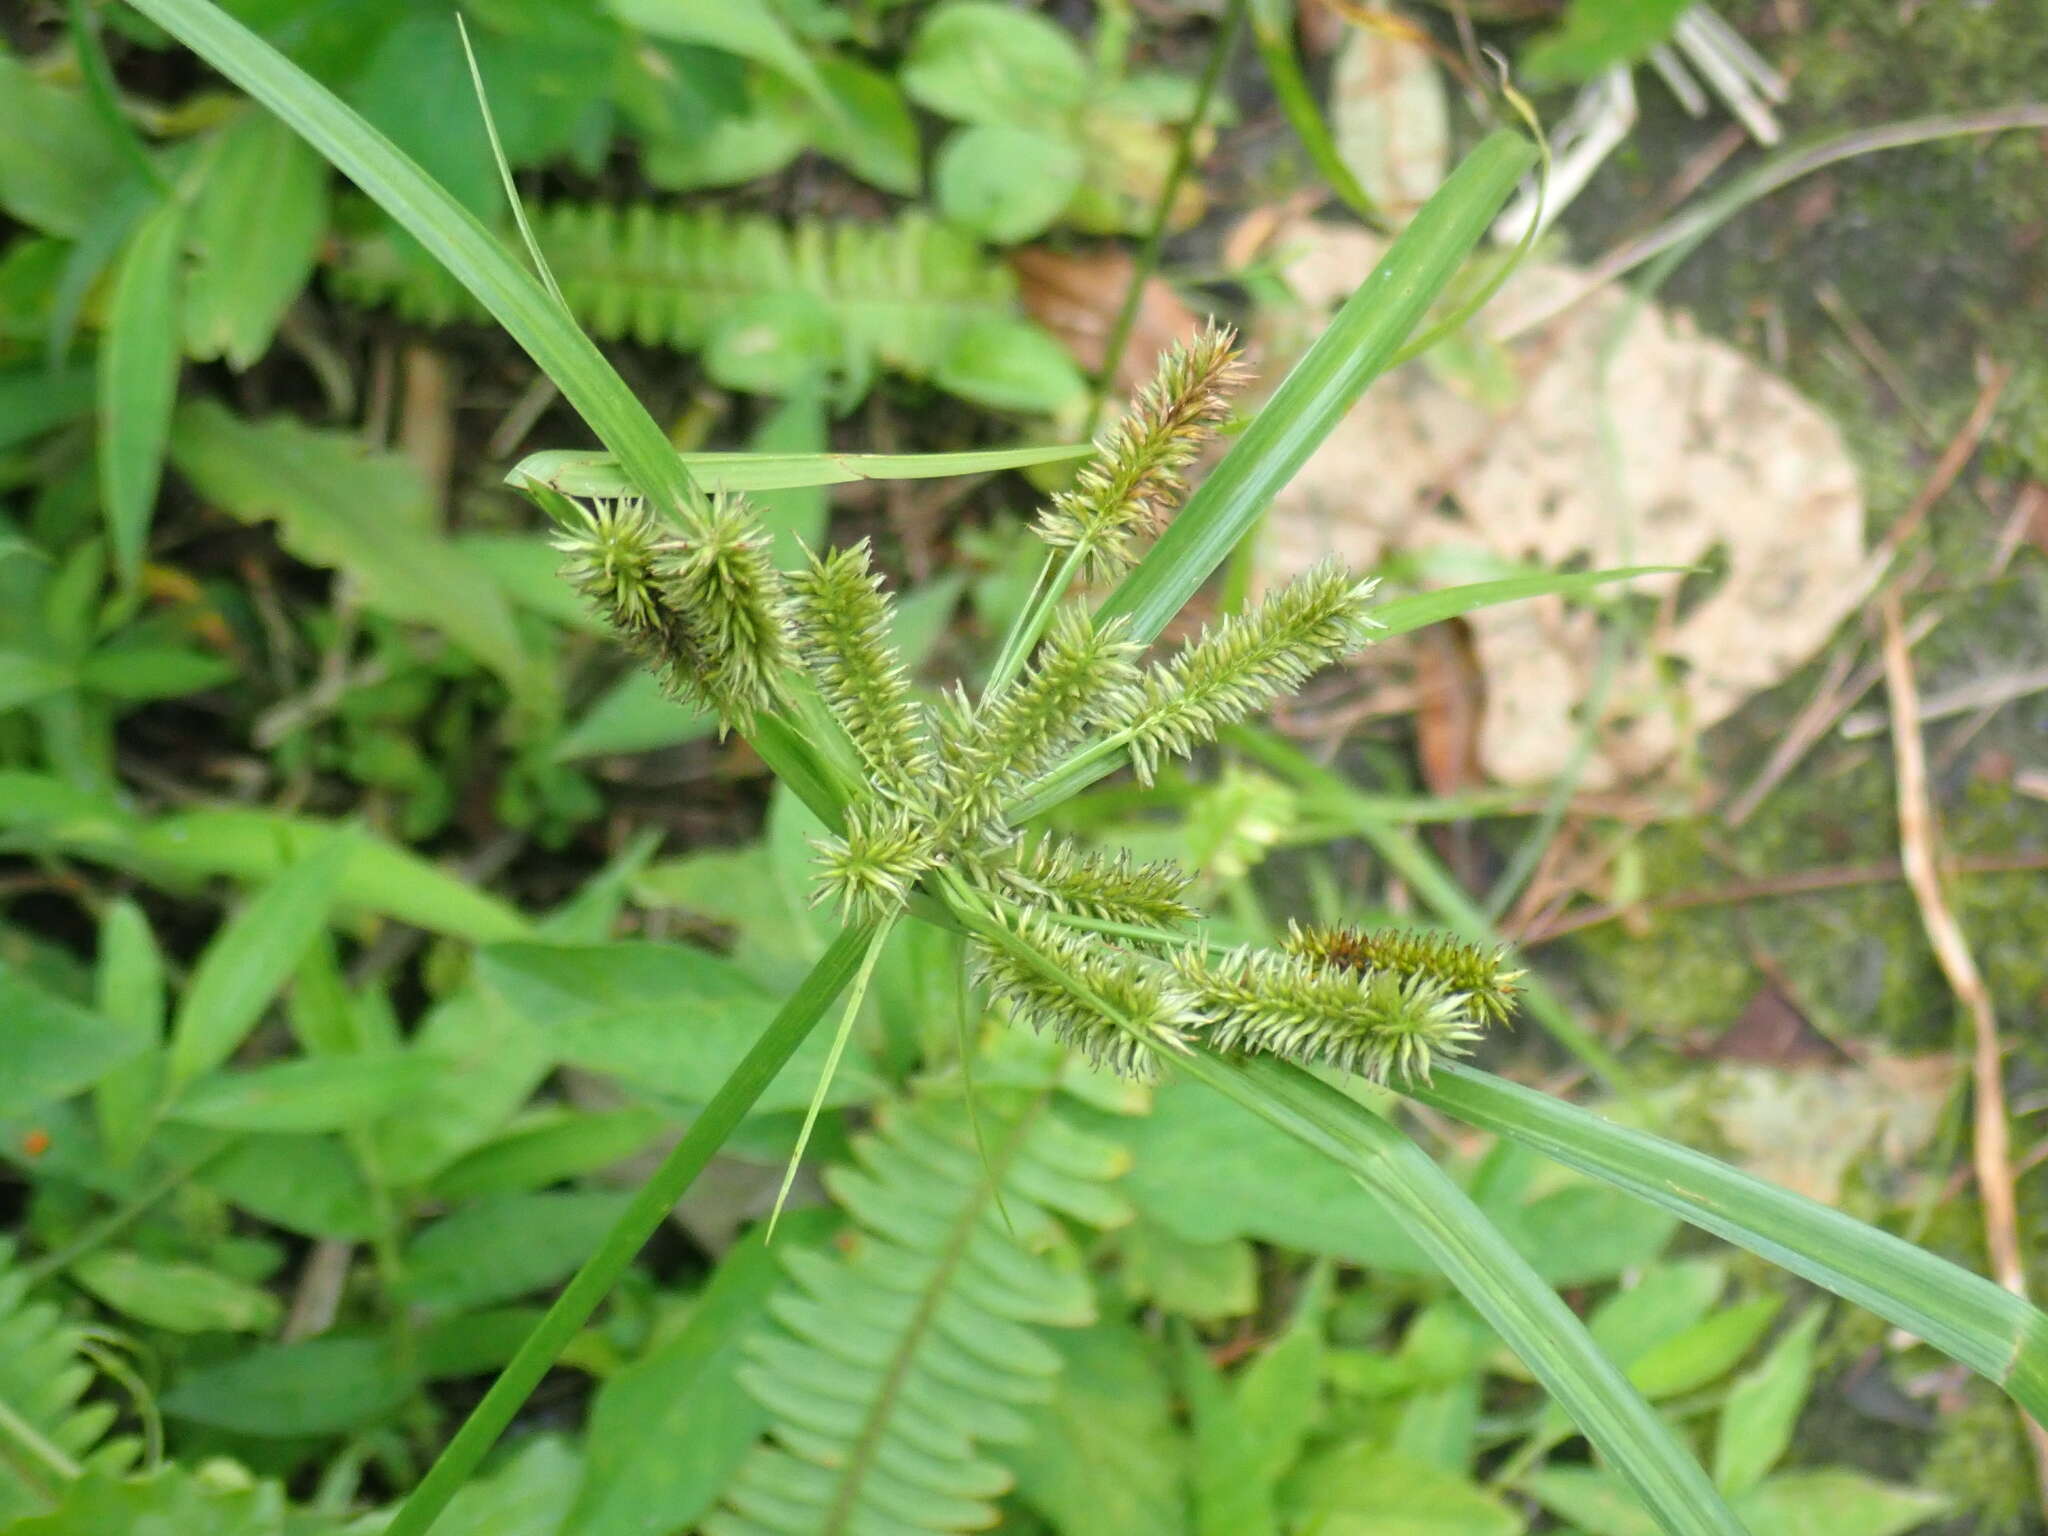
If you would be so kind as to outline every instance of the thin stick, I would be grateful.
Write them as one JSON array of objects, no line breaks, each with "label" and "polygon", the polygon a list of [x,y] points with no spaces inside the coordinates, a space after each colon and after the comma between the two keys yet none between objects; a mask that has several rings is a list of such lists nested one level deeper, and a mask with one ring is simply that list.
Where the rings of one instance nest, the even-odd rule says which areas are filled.
[{"label": "thin stick", "polygon": [[[2024,1298],[2028,1288],[2019,1237],[1998,1026],[1992,1001],[1964,934],[1945,897],[1935,854],[1937,836],[1920,727],[1917,688],[1896,592],[1886,592],[1881,607],[1886,684],[1894,718],[1893,741],[1897,780],[1901,860],[1926,932],[1949,985],[1970,1016],[1973,1034],[1973,1159],[1993,1276],[2005,1288]],[[2048,1429],[2028,1418],[2026,1423],[2043,1511],[2048,1514]]]},{"label": "thin stick", "polygon": [[[1966,421],[1944,450],[1911,503],[1893,525],[1865,565],[1861,578],[1875,594],[1887,586],[1899,550],[1953,485],[1980,446],[2015,370],[2008,366],[1992,366]],[[1876,682],[1880,671],[1871,667],[1843,687],[1832,672],[1778,743],[1757,779],[1723,811],[1723,819],[1732,827],[1740,827],[1768,795],[1826,733]],[[1936,620],[1933,610],[1916,617],[1910,643],[1917,644]]]},{"label": "thin stick", "polygon": [[[1891,860],[1872,865],[1809,870],[1717,886],[1626,905],[1600,904],[1539,922],[1513,935],[1517,945],[1525,947],[1550,942],[1566,935],[1627,917],[1633,913],[1665,913],[1837,890],[1901,880],[1906,873],[1901,861]],[[1972,856],[1942,861],[1947,874],[1975,876],[2048,870],[2048,853]]]},{"label": "thin stick", "polygon": [[1174,157],[1161,188],[1149,227],[1133,262],[1131,275],[1113,327],[1109,335],[1100,374],[1096,381],[1083,435],[1092,438],[1098,426],[1117,371],[1128,346],[1145,285],[1156,272],[1166,230],[1181,186],[1192,166],[1195,140],[1207,118],[1219,81],[1243,24],[1247,0],[1231,0],[1209,55],[1190,114],[1177,136]]}]

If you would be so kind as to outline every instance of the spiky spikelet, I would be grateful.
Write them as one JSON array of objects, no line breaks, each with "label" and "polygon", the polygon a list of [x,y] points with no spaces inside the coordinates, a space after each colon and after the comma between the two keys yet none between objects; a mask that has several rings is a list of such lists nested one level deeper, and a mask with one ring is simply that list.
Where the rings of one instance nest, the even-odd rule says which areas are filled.
[{"label": "spiky spikelet", "polygon": [[1464,997],[1421,975],[1401,976],[1391,972],[1354,973],[1274,951],[1246,948],[1218,957],[1198,947],[1177,954],[1175,971],[1196,1000],[1203,1020],[1202,1036],[1220,1049],[1275,1054],[1304,1064],[1323,1063],[1384,1083],[1394,1079],[1427,1078],[1436,1058],[1463,1056],[1480,1033]]},{"label": "spiky spikelet", "polygon": [[1281,949],[1295,957],[1354,973],[1381,972],[1430,978],[1446,990],[1463,995],[1473,1016],[1484,1024],[1507,1023],[1515,1009],[1519,980],[1526,972],[1508,967],[1505,948],[1489,949],[1440,932],[1403,929],[1368,930],[1327,926],[1304,927],[1291,922]]},{"label": "spiky spikelet", "polygon": [[695,682],[700,697],[717,714],[724,728],[749,726],[756,712],[773,707],[785,699],[783,673],[793,660],[785,582],[769,556],[769,536],[742,497],[719,494],[685,532],[680,549],[657,564],[665,600],[680,617],[695,644],[699,667]]},{"label": "spiky spikelet", "polygon": [[1099,628],[1077,607],[1060,610],[1031,667],[1010,686],[972,706],[958,689],[942,697],[938,718],[937,842],[946,849],[962,847],[998,823],[1003,802],[1039,774],[1098,722],[1126,717],[1136,706],[1136,647],[1121,618]]},{"label": "spiky spikelet", "polygon": [[1184,1051],[1187,1032],[1196,1021],[1193,997],[1166,966],[1146,961],[1102,941],[1060,929],[1043,913],[1024,910],[1006,913],[999,919],[1012,937],[1009,946],[978,937],[968,946],[976,980],[1017,1020],[1075,1047],[1097,1066],[1138,1081],[1156,1081],[1161,1074],[1160,1052]]},{"label": "spiky spikelet", "polygon": [[1155,375],[1125,415],[1097,440],[1095,453],[1070,489],[1057,494],[1035,527],[1042,538],[1056,548],[1080,548],[1088,577],[1103,580],[1126,570],[1135,558],[1131,543],[1141,533],[1158,531],[1169,517],[1184,487],[1181,471],[1196,457],[1228,413],[1230,397],[1245,379],[1231,330],[1210,325],[1164,354]]},{"label": "spiky spikelet", "polygon": [[565,502],[564,518],[574,518],[551,543],[567,557],[560,573],[650,668],[669,693],[685,700],[698,697],[698,679],[707,666],[692,629],[670,599],[665,576],[685,553],[681,538],[661,527],[642,500],[627,498],[589,504]]},{"label": "spiky spikelet", "polygon": [[1356,579],[1335,561],[1324,561],[1247,611],[1205,628],[1199,639],[1144,676],[1138,708],[1125,724],[1134,771],[1149,784],[1164,756],[1186,754],[1227,726],[1264,710],[1275,698],[1295,690],[1322,666],[1363,648],[1379,626],[1367,613],[1375,582]]},{"label": "spiky spikelet", "polygon": [[818,867],[813,905],[831,899],[847,921],[876,919],[902,909],[916,884],[936,861],[928,832],[909,809],[875,799],[848,808],[846,833],[814,840]]},{"label": "spiky spikelet", "polygon": [[1198,914],[1184,899],[1194,877],[1169,860],[1135,864],[1128,850],[1118,849],[1114,855],[1082,849],[1072,841],[1048,835],[1019,847],[1013,856],[989,870],[990,878],[1018,899],[1064,914],[1076,914],[1108,921],[1173,930],[1192,922]]},{"label": "spiky spikelet", "polygon": [[891,606],[878,573],[871,572],[869,545],[865,541],[818,558],[791,579],[794,623],[802,658],[828,707],[853,741],[875,782],[895,798],[908,802],[922,797],[932,758],[922,712],[890,636]]}]

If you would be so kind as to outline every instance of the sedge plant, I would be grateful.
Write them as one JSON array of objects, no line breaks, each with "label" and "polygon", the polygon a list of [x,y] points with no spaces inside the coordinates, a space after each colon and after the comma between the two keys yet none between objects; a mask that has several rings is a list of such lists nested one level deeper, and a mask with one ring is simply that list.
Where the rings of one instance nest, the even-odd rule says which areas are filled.
[{"label": "sedge plant", "polygon": [[[1521,134],[1494,132],[1457,168],[1139,560],[1134,538],[1173,501],[1189,444],[1211,428],[1232,367],[1219,334],[1172,359],[1133,417],[1106,435],[1092,470],[1041,521],[1055,555],[986,689],[926,702],[913,695],[885,642],[887,606],[864,550],[825,552],[790,579],[766,562],[743,500],[709,495],[553,294],[496,236],[332,94],[207,0],[129,0],[302,134],[433,253],[549,374],[607,449],[618,494],[580,500],[521,476],[559,525],[571,579],[671,686],[717,711],[827,824],[818,856],[818,895],[841,909],[847,924],[546,1314],[407,1500],[388,1536],[427,1532],[673,1204],[872,956],[880,934],[901,921],[936,922],[967,934],[982,981],[1016,1019],[1057,1032],[1111,1070],[1194,1077],[1318,1151],[1370,1189],[1528,1366],[1669,1533],[1742,1531],[1696,1460],[1555,1295],[1422,1148],[1343,1086],[1359,1075],[1535,1148],[1666,1208],[1872,1310],[2003,1386],[2035,1418],[2048,1417],[2048,1318],[2015,1295],[1910,1244],[1698,1154],[1460,1064],[1453,1058],[1514,1004],[1514,965],[1489,947],[1409,935],[1295,930],[1274,949],[1222,949],[1204,940],[1181,875],[1031,836],[1027,824],[1066,795],[1126,763],[1142,772],[1257,711],[1312,670],[1368,641],[1487,604],[1585,588],[1623,573],[1531,576],[1374,604],[1370,582],[1326,567],[1159,662],[1144,652],[1252,529],[1272,496],[1402,348],[1535,157]],[[1100,606],[1068,600],[1070,577],[1119,576]]]}]

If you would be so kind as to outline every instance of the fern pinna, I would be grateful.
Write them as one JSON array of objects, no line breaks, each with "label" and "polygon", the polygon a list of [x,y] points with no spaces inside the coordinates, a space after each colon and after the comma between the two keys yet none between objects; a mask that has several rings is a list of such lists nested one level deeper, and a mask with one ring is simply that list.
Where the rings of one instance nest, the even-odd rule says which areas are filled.
[{"label": "fern pinna", "polygon": [[86,1356],[89,1340],[86,1329],[62,1319],[55,1304],[29,1299],[29,1277],[12,1263],[12,1247],[0,1242],[0,1527],[44,1512],[61,1502],[65,1488],[89,1471],[117,1475],[132,1466],[140,1446],[131,1437],[108,1437],[117,1412],[111,1403],[84,1400],[96,1374]]},{"label": "fern pinna", "polygon": [[[586,328],[598,337],[703,354],[707,373],[721,387],[770,395],[829,385],[846,404],[865,394],[878,371],[895,372],[995,409],[1050,412],[1079,396],[1081,378],[1056,342],[1020,315],[1011,269],[958,230],[914,210],[890,222],[807,219],[791,223],[718,209],[667,209],[652,205],[555,202],[531,210],[532,230],[568,305]],[[382,234],[366,234],[342,241],[329,277],[334,292],[355,304],[390,307],[406,319],[433,325],[484,318],[478,303],[453,277]]]},{"label": "fern pinna", "polygon": [[1165,758],[1184,756],[1371,640],[1373,585],[1329,562],[1215,623],[1163,661],[1146,664],[1118,620],[1099,622],[1067,590],[1079,578],[1127,569],[1137,540],[1160,527],[1184,469],[1218,428],[1240,375],[1230,334],[1210,328],[1164,357],[1155,380],[1097,445],[1096,457],[1037,523],[1051,550],[1033,597],[978,697],[957,686],[932,703],[916,695],[890,642],[889,604],[861,547],[815,558],[786,584],[746,538],[739,504],[680,510],[670,528],[633,500],[573,509],[565,538],[570,577],[677,692],[735,724],[778,702],[784,668],[802,667],[862,771],[841,827],[818,843],[818,898],[885,933],[920,890],[939,899],[968,934],[973,974],[1007,1013],[1124,1076],[1153,1079],[1194,1042],[1347,1069],[1376,1079],[1426,1077],[1435,1058],[1464,1054],[1485,1026],[1508,1018],[1517,979],[1497,952],[1432,935],[1296,929],[1281,946],[1220,951],[1181,900],[1191,882],[1170,864],[1137,868],[1057,840],[1023,841],[1011,815],[1047,776],[1080,762],[1122,759],[1148,781]]},{"label": "fern pinna", "polygon": [[1021,1410],[1051,1397],[1062,1357],[1038,1334],[1042,1327],[1083,1327],[1095,1319],[1094,1297],[1079,1249],[1061,1217],[1100,1230],[1124,1225],[1133,1213],[1113,1185],[1130,1161],[1125,1150],[1073,1123],[1055,1057],[1014,1050],[1002,1058],[1001,1083],[982,1083],[970,1108],[958,1079],[926,1086],[882,1110],[872,1131],[854,1140],[854,1164],[828,1170],[825,1183],[854,1226],[829,1252],[796,1248],[783,1256],[791,1281],[769,1306],[776,1326],[751,1342],[741,1382],[772,1414],[771,1440],[752,1452],[704,1528],[709,1536],[841,1536],[980,1530],[994,1527],[1012,1475],[986,1448],[1021,1442],[1034,1428]]}]

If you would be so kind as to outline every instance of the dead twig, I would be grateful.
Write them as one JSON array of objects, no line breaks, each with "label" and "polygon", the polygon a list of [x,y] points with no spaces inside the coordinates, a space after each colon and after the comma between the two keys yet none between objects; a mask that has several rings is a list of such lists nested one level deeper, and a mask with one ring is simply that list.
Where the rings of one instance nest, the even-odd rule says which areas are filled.
[{"label": "dead twig", "polygon": [[[2022,1297],[2028,1289],[2019,1238],[1998,1026],[1991,998],[1963,933],[1944,894],[1937,858],[1937,834],[1918,717],[1917,689],[1897,593],[1889,590],[1882,600],[1883,650],[1887,691],[1892,706],[1901,861],[1928,937],[1948,984],[1969,1015],[1972,1023],[1973,1161],[1994,1279]],[[2048,1511],[2048,1428],[2026,1421],[2044,1513]]]},{"label": "dead twig", "polygon": [[[1527,930],[1511,930],[1517,946],[1526,947],[1551,942],[1566,935],[1638,914],[1657,914],[1888,883],[1903,879],[1907,873],[1901,861],[1893,860],[1877,864],[1802,871],[1684,892],[1628,905],[1601,904],[1533,923]],[[1978,875],[2033,872],[2048,869],[2048,853],[1972,856],[1945,861],[1943,870],[1950,875]]]}]

